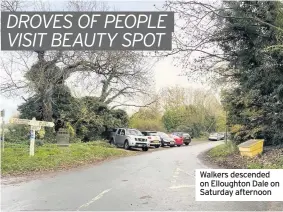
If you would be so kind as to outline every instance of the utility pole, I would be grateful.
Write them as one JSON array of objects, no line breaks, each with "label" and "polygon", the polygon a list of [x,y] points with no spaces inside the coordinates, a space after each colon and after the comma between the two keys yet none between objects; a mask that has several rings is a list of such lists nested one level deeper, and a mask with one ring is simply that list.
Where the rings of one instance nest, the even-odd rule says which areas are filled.
[{"label": "utility pole", "polygon": [[225,144],[227,144],[227,138],[228,132],[227,134],[228,130],[228,125],[227,120],[227,116],[228,114],[226,109],[226,126],[225,139]]},{"label": "utility pole", "polygon": [[224,105],[228,102],[224,100],[221,101],[223,107],[225,111],[226,116],[225,119],[225,144],[227,144],[228,129],[228,120],[227,122],[228,116],[228,112]]}]

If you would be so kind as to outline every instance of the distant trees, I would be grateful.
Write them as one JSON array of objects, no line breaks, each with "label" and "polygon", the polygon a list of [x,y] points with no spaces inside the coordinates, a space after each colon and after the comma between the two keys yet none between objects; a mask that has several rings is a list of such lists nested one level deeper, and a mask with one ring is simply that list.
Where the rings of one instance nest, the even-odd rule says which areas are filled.
[{"label": "distant trees", "polygon": [[132,115],[129,122],[131,127],[147,130],[163,130],[168,132],[177,131],[182,131],[190,133],[193,137],[199,137],[203,132],[224,131],[225,127],[225,115],[222,107],[214,95],[209,91],[193,88],[185,88],[178,86],[172,87],[161,89],[157,102],[151,105],[147,108],[142,108],[136,113]]}]

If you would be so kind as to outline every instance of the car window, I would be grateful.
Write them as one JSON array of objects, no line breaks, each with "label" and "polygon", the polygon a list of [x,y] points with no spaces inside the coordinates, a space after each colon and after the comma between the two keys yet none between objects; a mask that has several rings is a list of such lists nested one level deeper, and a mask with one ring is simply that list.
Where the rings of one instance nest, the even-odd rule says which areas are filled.
[{"label": "car window", "polygon": [[142,132],[142,134],[146,136],[147,134],[147,132]]},{"label": "car window", "polygon": [[182,137],[182,133],[178,132],[173,132],[175,133],[171,133],[174,135],[180,137]]},{"label": "car window", "polygon": [[117,133],[119,135],[120,135],[121,129],[119,129]]},{"label": "car window", "polygon": [[156,133],[158,132],[149,132],[148,135],[153,136],[159,135]]},{"label": "car window", "polygon": [[140,136],[144,136],[142,135],[144,134],[139,131],[134,129],[128,129],[127,132],[128,135],[133,135]]},{"label": "car window", "polygon": [[123,128],[121,131],[121,135],[125,135],[125,130]]}]

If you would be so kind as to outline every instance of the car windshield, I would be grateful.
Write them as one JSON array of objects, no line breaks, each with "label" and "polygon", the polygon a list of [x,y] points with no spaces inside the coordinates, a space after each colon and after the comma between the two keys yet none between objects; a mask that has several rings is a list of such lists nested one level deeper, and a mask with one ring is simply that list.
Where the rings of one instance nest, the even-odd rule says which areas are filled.
[{"label": "car windshield", "polygon": [[153,136],[159,135],[156,133],[158,132],[148,132],[148,135]]},{"label": "car windshield", "polygon": [[191,136],[187,133],[184,133],[183,136],[185,137],[189,137]]},{"label": "car windshield", "polygon": [[156,133],[163,138],[170,138],[170,136],[165,133],[161,132]]},{"label": "car windshield", "polygon": [[212,133],[211,136],[217,136],[219,134],[216,133]]},{"label": "car windshield", "polygon": [[139,136],[143,136],[143,135],[140,131],[133,129],[128,129],[127,132],[128,135],[134,135]]},{"label": "car windshield", "polygon": [[184,133],[181,132],[177,132],[173,134],[177,135],[176,136],[180,137],[184,137]]}]

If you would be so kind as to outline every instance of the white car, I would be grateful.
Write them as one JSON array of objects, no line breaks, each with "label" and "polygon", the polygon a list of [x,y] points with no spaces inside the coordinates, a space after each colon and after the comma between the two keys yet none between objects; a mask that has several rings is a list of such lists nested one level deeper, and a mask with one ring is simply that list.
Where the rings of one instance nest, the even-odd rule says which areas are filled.
[{"label": "white car", "polygon": [[143,131],[142,134],[147,137],[148,141],[150,142],[150,146],[152,146],[156,148],[159,148],[161,145],[161,139],[157,132],[155,131]]},{"label": "white car", "polygon": [[216,141],[221,140],[221,135],[217,133],[212,133],[211,135],[210,133],[208,140],[212,141]]}]

